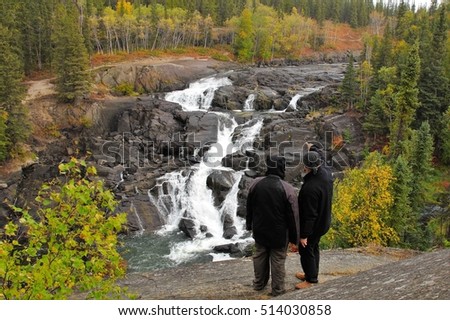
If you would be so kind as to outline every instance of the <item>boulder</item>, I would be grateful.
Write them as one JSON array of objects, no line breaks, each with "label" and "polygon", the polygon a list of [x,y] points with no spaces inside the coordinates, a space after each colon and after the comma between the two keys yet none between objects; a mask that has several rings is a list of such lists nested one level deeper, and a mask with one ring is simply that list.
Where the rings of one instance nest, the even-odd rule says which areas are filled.
[{"label": "boulder", "polygon": [[180,221],[178,226],[181,231],[189,238],[194,239],[197,234],[197,231],[195,227],[195,223],[192,219],[186,218],[182,218]]},{"label": "boulder", "polygon": [[219,245],[214,247],[213,248],[214,251],[220,253],[227,253],[232,254],[241,252],[240,248],[239,248],[238,244],[234,243],[230,243],[230,244]]}]

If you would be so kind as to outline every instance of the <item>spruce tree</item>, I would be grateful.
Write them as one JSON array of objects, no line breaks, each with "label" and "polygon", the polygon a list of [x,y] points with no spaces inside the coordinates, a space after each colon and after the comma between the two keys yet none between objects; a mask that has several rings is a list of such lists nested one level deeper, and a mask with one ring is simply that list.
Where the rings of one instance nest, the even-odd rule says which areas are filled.
[{"label": "spruce tree", "polygon": [[442,160],[445,164],[450,165],[450,106],[444,114],[442,119],[441,132],[441,136],[442,144],[440,145],[441,151],[441,156]]},{"label": "spruce tree", "polygon": [[392,121],[395,105],[395,101],[394,97],[396,78],[396,68],[392,67],[388,68],[383,66],[378,72],[378,80],[379,86],[371,98],[370,105],[367,115],[364,120],[363,127],[364,130],[374,134],[374,138],[378,135],[386,136],[389,132],[389,129]]},{"label": "spruce tree", "polygon": [[397,23],[396,25],[395,34],[398,39],[405,39],[407,33],[409,29],[410,25],[407,20],[407,14],[409,10],[408,5],[404,0],[401,0],[397,10]]},{"label": "spruce tree", "polygon": [[27,117],[22,102],[25,92],[24,88],[21,82],[23,75],[23,65],[20,58],[18,49],[12,45],[14,32],[0,25],[0,123],[0,138],[2,142],[0,145],[0,162],[5,160],[11,156],[13,149],[18,147],[18,144],[26,139],[28,134]]},{"label": "spruce tree", "polygon": [[60,4],[56,9],[54,41],[54,63],[57,76],[56,87],[59,99],[64,102],[73,102],[89,91],[90,84],[89,61],[87,52],[78,22],[77,12],[73,5],[68,4],[66,8]]},{"label": "spruce tree", "polygon": [[393,166],[393,172],[395,179],[393,186],[393,193],[394,199],[390,224],[395,230],[399,236],[400,242],[402,244],[407,245],[408,234],[412,234],[417,228],[417,217],[414,213],[411,206],[412,180],[413,180],[412,171],[408,162],[403,155],[401,155],[395,159]]},{"label": "spruce tree", "polygon": [[7,115],[6,111],[0,109],[0,163],[4,162],[7,159],[9,155],[9,138],[8,140],[6,129],[7,131],[7,125],[6,123],[7,119]]},{"label": "spruce tree", "polygon": [[444,4],[439,7],[438,15],[433,34],[431,44],[423,54],[419,87],[419,97],[421,104],[417,111],[417,121],[419,124],[423,121],[428,120],[432,129],[433,134],[438,138],[440,120],[442,115],[448,106],[450,97],[449,80],[446,75],[444,62],[447,54],[447,34],[446,11]]},{"label": "spruce tree", "polygon": [[404,63],[400,62],[404,59],[399,59],[400,63],[398,67],[399,71],[399,84],[397,85],[395,97],[395,109],[390,131],[391,156],[395,157],[401,154],[403,150],[403,142],[407,140],[409,130],[411,129],[411,125],[415,117],[416,111],[419,105],[417,84],[420,71],[420,60],[418,52],[418,44],[414,43],[408,50],[406,59]]},{"label": "spruce tree", "polygon": [[28,75],[36,71],[41,71],[51,66],[52,50],[51,36],[53,28],[52,21],[52,17],[54,10],[55,0],[42,0],[38,1],[18,0],[20,3],[20,11],[17,13],[22,17],[21,20],[27,22],[19,24],[22,36],[21,38],[24,58],[24,63],[25,73]]},{"label": "spruce tree", "polygon": [[430,190],[429,184],[433,171],[432,161],[434,148],[433,143],[433,136],[432,138],[429,122],[423,122],[418,130],[414,130],[407,150],[406,151],[413,175],[412,184],[411,202],[412,206],[415,210],[419,210],[424,207],[429,200],[430,196],[429,190]]},{"label": "spruce tree", "polygon": [[354,67],[354,58],[351,53],[348,60],[348,64],[346,68],[345,75],[340,89],[344,102],[347,104],[347,108],[351,110],[353,107],[358,95],[358,85],[356,71]]}]

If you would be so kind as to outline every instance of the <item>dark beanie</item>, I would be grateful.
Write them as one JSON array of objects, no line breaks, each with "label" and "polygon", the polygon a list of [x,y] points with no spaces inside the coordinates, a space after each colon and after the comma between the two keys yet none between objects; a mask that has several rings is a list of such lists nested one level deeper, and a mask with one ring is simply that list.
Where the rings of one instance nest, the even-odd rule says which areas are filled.
[{"label": "dark beanie", "polygon": [[266,159],[267,170],[266,175],[267,175],[271,174],[276,175],[283,179],[284,179],[285,175],[285,165],[286,161],[284,157],[279,156],[275,156],[271,157],[269,154]]},{"label": "dark beanie", "polygon": [[303,163],[305,167],[313,169],[317,169],[322,163],[323,162],[318,152],[314,151],[307,151],[303,156]]}]

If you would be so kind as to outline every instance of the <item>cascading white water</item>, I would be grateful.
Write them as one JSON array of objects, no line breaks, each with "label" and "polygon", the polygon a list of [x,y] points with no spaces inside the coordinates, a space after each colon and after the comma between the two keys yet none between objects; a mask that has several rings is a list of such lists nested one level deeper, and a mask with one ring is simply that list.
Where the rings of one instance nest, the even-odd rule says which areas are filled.
[{"label": "cascading white water", "polygon": [[250,94],[247,98],[244,104],[243,111],[253,111],[254,109],[254,108],[253,104],[256,97],[256,95],[254,94]]},{"label": "cascading white water", "polygon": [[[222,166],[221,161],[226,155],[238,150],[245,151],[246,147],[251,147],[262,126],[262,120],[257,121],[252,120],[244,124],[238,139],[233,143],[233,133],[238,126],[234,118],[229,114],[215,112],[218,116],[218,122],[217,142],[211,145],[199,164],[183,171],[169,173],[158,179],[157,185],[148,193],[151,200],[158,209],[162,218],[166,224],[158,233],[162,235],[177,230],[180,220],[184,218],[192,219],[196,233],[194,239],[177,243],[172,245],[168,257],[173,261],[180,263],[190,260],[199,253],[210,251],[214,246],[232,242],[247,242],[249,239],[239,239],[245,233],[244,221],[236,215],[237,207],[237,196],[239,189],[239,183],[243,173]],[[182,104],[184,110],[192,111],[199,110],[208,110],[213,97],[213,93],[219,86],[232,84],[226,77],[221,79],[209,78],[192,84],[188,89],[167,94],[165,99]],[[231,174],[234,183],[220,207],[215,206],[213,192],[207,185],[207,177],[215,171]],[[233,220],[237,233],[233,238],[228,240],[223,238],[223,219],[226,215]],[[200,230],[206,226],[207,232]]]},{"label": "cascading white water", "polygon": [[239,151],[245,155],[245,150],[253,148],[253,143],[263,126],[263,119],[259,119],[256,121],[251,120],[244,124],[240,134],[240,138],[235,141],[233,145],[232,153]]},{"label": "cascading white water", "polygon": [[314,92],[320,91],[320,90],[324,88],[322,85],[321,87],[309,88],[305,88],[303,89],[294,96],[291,100],[289,104],[289,107],[291,107],[295,110],[297,110],[297,103],[299,99]]},{"label": "cascading white water", "polygon": [[208,110],[214,97],[214,92],[220,87],[233,84],[229,79],[225,77],[226,78],[205,78],[200,80],[196,82],[191,83],[187,89],[176,91],[171,92],[166,94],[165,100],[177,103],[181,105],[184,111],[189,111]]},{"label": "cascading white water", "polygon": [[136,235],[141,236],[145,232],[145,228],[144,227],[141,219],[138,213],[137,212],[136,208],[134,204],[135,203],[131,203],[131,210],[134,214],[136,218],[137,224],[138,222],[138,229],[136,233]]}]

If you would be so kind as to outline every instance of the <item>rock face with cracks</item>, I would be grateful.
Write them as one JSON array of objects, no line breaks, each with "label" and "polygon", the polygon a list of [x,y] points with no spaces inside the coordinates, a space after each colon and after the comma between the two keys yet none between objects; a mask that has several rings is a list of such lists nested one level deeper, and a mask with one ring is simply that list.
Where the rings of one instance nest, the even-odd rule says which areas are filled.
[{"label": "rock face with cracks", "polygon": [[[321,257],[321,269],[319,275],[319,284],[305,290],[295,290],[293,286],[300,281],[295,278],[295,272],[301,271],[298,253],[289,253],[286,263],[286,293],[274,298],[285,300],[313,300],[366,299],[370,300],[409,299],[419,300],[450,299],[449,275],[450,250],[439,250],[434,252],[424,253],[398,249],[378,248],[358,248],[350,249],[323,250]],[[251,257],[233,260],[208,263],[144,273],[131,273],[121,283],[143,299],[273,299],[270,295],[270,284],[262,291],[252,290],[253,268]]]}]

